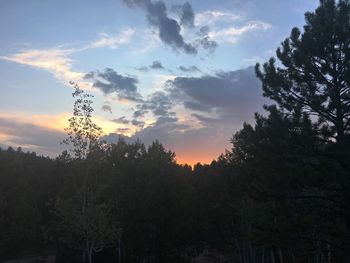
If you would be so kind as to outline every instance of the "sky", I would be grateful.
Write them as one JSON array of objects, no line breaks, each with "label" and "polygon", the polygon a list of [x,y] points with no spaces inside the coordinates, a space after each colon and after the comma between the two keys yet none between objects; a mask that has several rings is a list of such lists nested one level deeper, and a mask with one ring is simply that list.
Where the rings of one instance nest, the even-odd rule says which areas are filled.
[{"label": "sky", "polygon": [[177,163],[209,163],[231,147],[230,140],[233,134],[242,128],[244,122],[254,123],[254,112],[263,113],[262,105],[273,103],[262,96],[261,84],[254,74],[254,65],[258,62],[263,63],[275,55],[275,50],[295,26],[301,28],[304,24],[304,13],[316,9],[319,0],[193,0],[187,1],[155,0],[63,0],[57,1],[35,0],[0,0],[0,147],[20,146],[26,151],[32,151],[53,157],[57,156],[64,149],[60,143],[66,136],[64,129],[73,110],[72,86],[70,82],[78,83],[81,88],[94,95],[94,121],[104,130],[103,139],[115,143],[121,136],[129,142],[139,139],[147,145],[158,139],[166,148],[175,152]]}]

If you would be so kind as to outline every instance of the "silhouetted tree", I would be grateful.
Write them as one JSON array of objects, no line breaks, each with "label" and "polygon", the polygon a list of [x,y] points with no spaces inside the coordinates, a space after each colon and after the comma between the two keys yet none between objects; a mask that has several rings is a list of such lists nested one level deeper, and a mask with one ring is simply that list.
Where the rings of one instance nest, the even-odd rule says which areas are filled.
[{"label": "silhouetted tree", "polygon": [[344,175],[350,173],[349,166],[343,162],[348,159],[345,145],[348,145],[350,126],[350,2],[346,0],[324,0],[316,10],[305,14],[306,23],[303,33],[295,27],[289,36],[276,51],[279,62],[277,66],[273,58],[261,68],[258,63],[255,70],[262,83],[264,95],[277,102],[278,106],[264,107],[269,113],[268,117],[256,116],[255,127],[245,124],[243,129],[234,136],[232,154],[228,159],[241,176],[242,185],[248,194],[242,201],[247,200],[251,207],[244,207],[240,214],[246,216],[248,222],[246,234],[249,240],[268,248],[271,253],[271,261],[288,259],[287,255],[308,261],[312,258],[316,262],[347,262],[349,256],[344,253],[349,247],[349,217],[347,212],[349,197],[343,189],[350,186],[349,181]]},{"label": "silhouetted tree", "polygon": [[[73,115],[69,120],[69,127],[66,129],[69,137],[63,142],[73,147],[69,149],[74,153],[73,164],[73,176],[78,178],[77,186],[68,197],[60,198],[56,198],[55,205],[55,214],[58,219],[56,226],[56,233],[59,237],[59,241],[63,243],[72,249],[77,249],[83,251],[82,258],[84,262],[93,262],[93,254],[111,246],[115,246],[115,242],[119,233],[118,222],[113,212],[115,206],[102,198],[104,186],[98,175],[101,164],[104,163],[104,145],[99,139],[102,129],[95,124],[92,119],[92,95],[88,94],[81,90],[77,84],[74,84],[74,93],[72,94],[75,99]],[[64,151],[61,159],[68,155]]]},{"label": "silhouetted tree", "polygon": [[317,120],[320,130],[326,139],[333,138],[339,140],[350,131],[350,9],[350,2],[346,0],[321,0],[320,5],[315,12],[309,12],[305,14],[306,24],[302,33],[297,27],[291,31],[290,37],[286,39],[276,53],[281,66],[275,66],[275,59],[271,58],[269,62],[264,64],[262,71],[258,63],[256,66],[256,71],[263,84],[264,95],[277,102],[282,109],[289,112],[301,109]]}]

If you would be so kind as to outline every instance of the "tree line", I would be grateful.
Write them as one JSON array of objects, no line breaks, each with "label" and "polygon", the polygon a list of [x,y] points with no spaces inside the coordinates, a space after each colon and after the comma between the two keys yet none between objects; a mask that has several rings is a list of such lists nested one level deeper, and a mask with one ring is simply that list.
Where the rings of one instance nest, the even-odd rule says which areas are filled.
[{"label": "tree line", "polygon": [[210,259],[214,262],[266,263],[311,262],[317,263],[350,262],[350,34],[350,1],[321,0],[317,10],[305,14],[306,23],[303,29],[294,28],[288,38],[282,42],[276,53],[277,58],[256,66],[257,77],[262,81],[263,94],[274,102],[264,107],[265,114],[255,114],[255,124],[245,124],[231,139],[232,147],[209,165],[198,164],[193,167],[176,164],[175,153],[167,150],[157,141],[147,147],[141,142],[127,143],[121,139],[115,144],[107,144],[99,139],[102,131],[92,120],[92,98],[76,85],[73,95],[75,99],[73,116],[69,119],[67,149],[56,160],[10,148],[0,151],[0,259],[10,258],[16,255],[54,251],[59,262],[203,262]]}]

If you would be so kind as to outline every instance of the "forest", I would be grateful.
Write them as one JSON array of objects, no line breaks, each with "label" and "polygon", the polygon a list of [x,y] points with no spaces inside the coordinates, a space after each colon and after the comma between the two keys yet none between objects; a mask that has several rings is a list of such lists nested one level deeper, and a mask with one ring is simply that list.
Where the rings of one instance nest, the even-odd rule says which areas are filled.
[{"label": "forest", "polygon": [[67,128],[66,150],[55,159],[17,148],[0,149],[0,261],[39,255],[44,256],[55,255],[55,262],[107,262],[154,263],[167,262],[298,263],[333,263],[350,262],[350,0],[321,0],[317,10],[305,14],[305,25],[303,29],[293,28],[290,34],[277,49],[276,57],[261,65],[256,63],[255,70],[265,96],[272,102],[255,115],[255,123],[246,124],[230,138],[232,147],[210,164],[177,165],[175,152],[165,149],[158,140],[147,146],[140,141],[129,143],[121,138],[115,145],[100,140],[103,131],[93,121],[93,97],[75,83],[73,113]]}]

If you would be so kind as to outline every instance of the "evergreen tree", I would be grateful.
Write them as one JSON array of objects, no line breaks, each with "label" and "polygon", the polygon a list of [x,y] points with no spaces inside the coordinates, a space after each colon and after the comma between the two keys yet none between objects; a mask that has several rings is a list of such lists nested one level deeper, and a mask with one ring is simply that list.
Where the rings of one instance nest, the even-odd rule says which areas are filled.
[{"label": "evergreen tree", "polygon": [[339,140],[350,131],[350,0],[321,0],[320,5],[315,12],[309,12],[305,14],[306,23],[303,34],[297,27],[293,29],[289,38],[285,39],[281,46],[276,53],[280,66],[276,66],[275,59],[271,58],[269,62],[265,63],[262,71],[259,64],[256,65],[256,71],[263,84],[264,95],[277,102],[282,109],[288,112],[292,112],[301,108],[316,120],[319,126],[320,132],[327,139],[334,139]]}]

